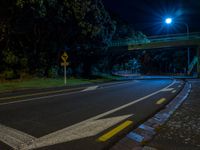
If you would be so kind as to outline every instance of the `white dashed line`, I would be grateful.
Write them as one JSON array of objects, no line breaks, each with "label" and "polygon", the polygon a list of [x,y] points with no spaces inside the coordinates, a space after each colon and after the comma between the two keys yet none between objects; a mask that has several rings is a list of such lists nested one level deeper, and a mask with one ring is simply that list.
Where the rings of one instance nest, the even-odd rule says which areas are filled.
[{"label": "white dashed line", "polygon": [[89,91],[96,90],[98,87],[99,86],[91,86],[87,88],[81,91],[84,91],[82,92]]}]

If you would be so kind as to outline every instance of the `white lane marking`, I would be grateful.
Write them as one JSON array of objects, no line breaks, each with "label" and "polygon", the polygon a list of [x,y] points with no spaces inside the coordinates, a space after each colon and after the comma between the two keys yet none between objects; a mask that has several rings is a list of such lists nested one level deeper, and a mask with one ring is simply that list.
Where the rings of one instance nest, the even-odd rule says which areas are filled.
[{"label": "white lane marking", "polygon": [[95,90],[99,87],[97,86],[91,86],[89,87],[85,88],[87,89],[81,90],[84,91],[82,92]]},{"label": "white lane marking", "polygon": [[[143,97],[131,102],[116,108],[106,112],[98,115],[94,117],[88,119],[73,125],[65,128],[61,130],[68,130],[77,128],[81,128],[79,127],[84,124],[90,122],[94,122],[92,121],[97,120],[105,116],[113,113],[123,109],[132,105],[139,102],[144,100],[152,96],[157,94],[163,90],[170,87],[171,86],[175,84],[175,79],[173,82],[164,88],[155,92],[152,93],[148,95]],[[53,96],[45,96],[48,97],[55,97],[55,95]],[[55,131],[57,132],[61,131],[60,129],[59,131]],[[66,95],[67,94],[63,94],[61,95]],[[55,141],[57,140],[59,139],[55,139]],[[60,97],[61,94],[59,94]],[[56,96],[58,96],[57,94]]]},{"label": "white lane marking", "polygon": [[[189,83],[189,86],[188,90],[185,95],[181,98],[181,100],[177,101],[179,102],[175,104],[177,105],[173,106],[173,110],[171,111],[171,115],[183,102],[183,100],[184,102],[189,95],[192,87],[192,86],[189,82],[187,85],[187,87]],[[168,104],[167,107],[170,107],[170,104]]]},{"label": "white lane marking", "polygon": [[118,123],[132,116],[132,113],[131,115],[127,115],[115,117],[107,118],[105,119],[93,120],[86,122],[84,122],[80,123],[78,127],[77,126],[73,126],[59,130],[55,132],[42,137],[36,140],[30,145],[28,145],[22,148],[22,150],[28,150],[42,147],[47,146],[54,145],[60,143],[67,142],[84,138],[94,136],[108,128],[113,126],[113,125]]},{"label": "white lane marking", "polygon": [[162,92],[166,92],[171,91],[175,88],[165,88],[167,89],[163,89]]},{"label": "white lane marking", "polygon": [[24,144],[33,142],[36,138],[23,132],[17,130],[0,124],[0,141],[1,141],[7,144],[13,148],[15,149],[19,149],[21,145],[25,145]]},{"label": "white lane marking", "polygon": [[131,80],[129,81],[122,81],[111,83],[113,82],[109,83],[106,83],[98,84],[98,86],[103,87],[110,87],[119,85],[124,84],[126,84],[132,82]]},{"label": "white lane marking", "polygon": [[[56,97],[69,95],[74,94],[81,93],[85,91],[73,91],[75,92],[70,92],[66,93],[58,94],[51,95],[38,97],[26,99],[24,100],[15,101],[11,102],[0,103],[0,106],[5,105],[19,103],[31,101],[44,99]],[[124,82],[126,83],[121,83],[124,84],[130,84],[130,82]],[[110,87],[103,87],[106,88],[110,88],[113,86],[108,86]],[[122,84],[116,84],[118,85],[114,85],[117,86]]]},{"label": "white lane marking", "polygon": [[68,93],[58,94],[52,95],[39,97],[33,98],[22,100],[10,102],[0,103],[0,106],[5,105],[19,103],[31,101],[44,99],[56,97],[69,95],[77,93],[81,93],[81,91],[75,91],[73,92]]},{"label": "white lane marking", "polygon": [[124,85],[129,84],[138,83],[141,81],[132,80],[130,81],[125,81],[127,82],[117,84],[107,85],[106,86],[104,85],[101,86],[101,85],[98,86],[104,89],[113,88],[113,87],[122,86],[122,84]]},{"label": "white lane marking", "polygon": [[177,90],[173,90],[172,93],[176,93]]},{"label": "white lane marking", "polygon": [[[64,133],[66,134],[64,135],[69,134],[68,132],[72,130],[75,130],[76,129],[82,132],[80,129],[84,124],[91,124],[92,121],[94,124],[94,121],[99,119],[105,116],[113,113],[117,111],[121,110],[134,104],[144,100],[160,92],[164,89],[168,88],[174,84],[175,84],[175,82],[174,80],[171,84],[160,90],[150,94],[141,98],[124,105],[123,105],[119,107],[106,112],[98,115],[94,117],[88,119],[81,122],[65,128],[61,130],[54,132],[56,133],[50,133],[52,134],[43,137],[43,139],[48,139],[43,141],[42,140],[41,146],[44,145],[45,141],[47,144],[51,144],[51,142],[54,141],[52,144],[55,144],[55,141],[65,142],[66,139],[61,141],[60,141],[62,138],[57,139],[57,136],[53,135],[56,134],[56,135],[59,134]],[[31,145],[31,146],[39,144],[37,145],[39,146],[40,144],[36,142]],[[49,142],[48,137],[54,137],[56,138],[50,139],[50,140]],[[66,132],[63,131],[69,131],[65,133]],[[70,133],[72,134],[74,133],[72,132]],[[96,128],[92,129],[95,130],[95,129]],[[92,132],[92,130],[89,131]],[[105,131],[105,128],[104,129]]]}]

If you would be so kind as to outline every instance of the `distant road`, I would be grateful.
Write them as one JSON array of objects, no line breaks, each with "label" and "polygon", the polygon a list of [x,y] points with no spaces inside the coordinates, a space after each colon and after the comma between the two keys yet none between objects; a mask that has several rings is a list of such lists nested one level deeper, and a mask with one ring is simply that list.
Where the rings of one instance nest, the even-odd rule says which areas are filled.
[{"label": "distant road", "polygon": [[21,102],[0,105],[0,148],[15,149],[22,149],[26,150],[34,148],[44,150],[58,150],[90,150],[107,149],[115,142],[131,129],[146,119],[160,109],[176,95],[181,89],[184,82],[170,79],[155,79],[153,80],[135,80],[123,82],[116,84],[109,84],[104,86],[98,85],[85,88],[77,91],[57,93],[51,94],[47,92],[45,96],[35,95],[25,98],[21,94]]}]

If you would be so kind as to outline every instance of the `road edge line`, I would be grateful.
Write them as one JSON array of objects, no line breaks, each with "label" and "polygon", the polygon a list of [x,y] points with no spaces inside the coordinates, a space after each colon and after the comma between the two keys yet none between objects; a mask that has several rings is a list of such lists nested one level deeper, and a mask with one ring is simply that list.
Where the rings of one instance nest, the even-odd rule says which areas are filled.
[{"label": "road edge line", "polygon": [[[170,103],[166,105],[166,107],[160,111],[143,123],[137,127],[137,128],[132,131],[131,131],[122,139],[112,147],[111,148],[110,150],[115,150],[119,147],[124,147],[126,149],[127,145],[126,148],[123,143],[125,142],[123,141],[127,141],[127,144],[129,144],[133,147],[138,148],[142,150],[146,150],[148,147],[147,143],[158,133],[161,127],[162,126],[168,121],[171,116],[188,97],[191,91],[192,85],[191,87],[191,83],[186,82],[185,86],[184,87],[178,95],[173,99],[172,99]],[[133,138],[129,138],[129,133],[131,133],[131,132],[135,133],[143,137],[143,140],[138,142],[138,141]],[[154,131],[149,131],[145,129],[141,129],[141,125],[144,125],[154,129],[152,130]],[[156,149],[157,148],[151,147],[152,149]]]}]

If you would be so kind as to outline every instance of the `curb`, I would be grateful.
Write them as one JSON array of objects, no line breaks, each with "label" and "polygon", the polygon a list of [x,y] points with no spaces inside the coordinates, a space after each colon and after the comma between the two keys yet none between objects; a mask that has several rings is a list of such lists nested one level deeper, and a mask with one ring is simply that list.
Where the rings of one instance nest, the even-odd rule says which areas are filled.
[{"label": "curb", "polygon": [[120,149],[127,150],[157,150],[157,149],[153,147],[145,146],[156,134],[164,124],[168,121],[170,117],[184,101],[185,101],[189,94],[191,90],[191,84],[187,83],[186,83],[182,91],[162,110],[149,119],[145,122],[129,133],[122,139],[116,144],[112,147],[111,146],[110,150],[122,150]]}]

